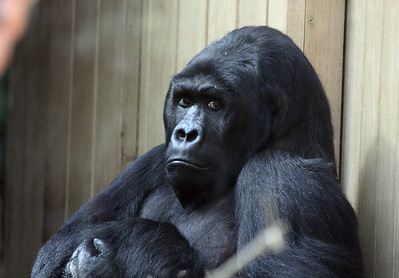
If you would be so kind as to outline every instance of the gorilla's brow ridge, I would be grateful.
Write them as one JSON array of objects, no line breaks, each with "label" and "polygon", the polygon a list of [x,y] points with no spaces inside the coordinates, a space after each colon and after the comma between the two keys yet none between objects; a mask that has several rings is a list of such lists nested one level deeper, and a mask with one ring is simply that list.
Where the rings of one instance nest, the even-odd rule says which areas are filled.
[{"label": "gorilla's brow ridge", "polygon": [[188,91],[198,93],[205,93],[211,95],[220,95],[221,92],[224,92],[224,89],[214,83],[209,81],[204,83],[199,80],[196,82],[192,82],[192,80],[188,79],[182,79],[184,80],[179,80],[175,83],[174,90],[177,91]]}]

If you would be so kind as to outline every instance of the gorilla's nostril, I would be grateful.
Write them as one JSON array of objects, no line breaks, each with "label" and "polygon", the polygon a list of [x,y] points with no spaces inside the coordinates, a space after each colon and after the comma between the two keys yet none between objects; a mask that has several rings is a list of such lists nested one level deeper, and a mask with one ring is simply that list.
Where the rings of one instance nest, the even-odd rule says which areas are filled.
[{"label": "gorilla's nostril", "polygon": [[196,129],[190,130],[186,130],[182,128],[183,129],[180,129],[176,130],[175,134],[175,138],[182,142],[184,141],[188,142],[192,142],[196,140],[198,138],[199,134],[199,133]]},{"label": "gorilla's nostril", "polygon": [[187,134],[187,139],[186,137],[187,142],[191,142],[195,140],[196,140],[197,136],[198,138],[198,134],[197,130],[193,130]]},{"label": "gorilla's nostril", "polygon": [[176,131],[176,138],[181,139],[179,140],[184,140],[186,136],[186,134],[184,130],[182,129],[180,129]]}]

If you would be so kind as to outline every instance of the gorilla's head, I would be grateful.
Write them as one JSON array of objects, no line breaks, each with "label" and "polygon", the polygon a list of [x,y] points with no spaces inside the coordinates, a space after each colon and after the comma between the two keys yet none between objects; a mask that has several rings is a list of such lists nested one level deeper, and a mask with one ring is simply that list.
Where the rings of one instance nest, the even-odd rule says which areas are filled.
[{"label": "gorilla's head", "polygon": [[302,53],[288,37],[276,30],[266,27],[245,27],[229,33],[223,38],[210,44],[190,61],[184,69],[172,78],[164,107],[164,119],[167,148],[167,172],[174,186],[174,190],[182,205],[198,206],[222,196],[232,189],[243,166],[253,155],[260,151],[275,148],[280,148],[305,157],[321,157],[333,161],[334,159],[329,106],[319,80],[311,65]]}]

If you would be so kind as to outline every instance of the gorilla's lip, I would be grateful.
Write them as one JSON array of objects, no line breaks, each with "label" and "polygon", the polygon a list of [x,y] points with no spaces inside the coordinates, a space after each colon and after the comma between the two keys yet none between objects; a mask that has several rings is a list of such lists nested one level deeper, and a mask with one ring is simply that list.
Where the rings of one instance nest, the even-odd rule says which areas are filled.
[{"label": "gorilla's lip", "polygon": [[194,168],[198,169],[203,170],[209,169],[211,167],[208,165],[204,165],[194,161],[182,158],[174,158],[167,161],[167,165],[179,165]]}]

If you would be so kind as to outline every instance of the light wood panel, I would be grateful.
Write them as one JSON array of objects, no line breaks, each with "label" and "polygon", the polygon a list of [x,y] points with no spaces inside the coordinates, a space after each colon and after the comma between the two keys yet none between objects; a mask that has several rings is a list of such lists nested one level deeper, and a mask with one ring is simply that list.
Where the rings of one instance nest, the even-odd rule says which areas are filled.
[{"label": "light wood panel", "polygon": [[[393,277],[395,268],[399,261],[394,261],[395,255],[395,242],[399,237],[399,231],[395,231],[395,223],[397,220],[398,212],[396,209],[395,191],[399,189],[397,177],[397,173],[399,170],[399,143],[398,139],[399,123],[399,28],[399,5],[398,1],[391,1],[385,0],[383,4],[382,31],[382,35],[380,39],[382,42],[380,66],[381,70],[380,79],[380,115],[378,127],[379,140],[377,151],[377,160],[376,177],[377,181],[376,192],[376,260],[375,277]],[[375,67],[366,68],[371,70]],[[399,275],[397,272],[395,276]]]},{"label": "light wood panel", "polygon": [[[362,112],[361,111],[361,106],[356,103],[362,103],[362,96],[364,76],[364,65],[365,51],[364,46],[366,42],[365,34],[366,32],[366,19],[367,3],[363,1],[351,1],[348,5],[348,13],[352,14],[347,18],[346,55],[346,63],[345,65],[346,77],[349,72],[356,73],[346,78],[344,85],[344,92],[360,92],[358,93],[345,93],[344,106],[345,110],[343,114],[343,143],[342,152],[343,156],[341,169],[342,173],[341,178],[346,195],[354,207],[358,208],[358,187],[353,185],[358,184],[359,178],[360,158],[360,130]],[[356,170],[348,171],[351,167]],[[369,192],[368,189],[363,192]]]},{"label": "light wood panel", "polygon": [[399,30],[399,3],[393,0],[375,1],[358,1],[349,2],[348,11],[345,87],[343,138],[342,177],[345,190],[358,211],[361,241],[365,262],[365,277],[399,277],[398,242],[399,235],[398,222],[398,201],[399,123],[399,79],[398,72],[399,56],[398,52],[399,42],[398,36]]},{"label": "light wood panel", "polygon": [[303,51],[304,47],[305,34],[305,30],[306,0],[288,0],[287,7],[287,19],[286,34],[291,37],[292,40],[296,43],[299,48]]},{"label": "light wood panel", "polygon": [[176,59],[177,37],[178,0],[145,0],[143,3],[143,33],[141,49],[140,97],[139,110],[139,135],[138,156],[143,154],[156,145],[164,141],[163,121],[162,119],[163,103],[169,84],[170,77],[177,71]]},{"label": "light wood panel", "polygon": [[268,15],[268,23],[267,25],[274,28],[279,30],[284,33],[286,33],[287,29],[287,20],[288,0],[269,0]]},{"label": "light wood panel", "polygon": [[178,37],[177,40],[177,71],[179,71],[199,52],[206,46],[207,28],[206,30],[207,18],[207,1],[183,1],[179,1]]},{"label": "light wood panel", "polygon": [[269,0],[239,0],[238,5],[238,27],[248,26],[255,25],[253,26],[262,25],[267,25],[268,7]]},{"label": "light wood panel", "polygon": [[208,10],[207,37],[207,42],[209,43],[222,37],[227,33],[233,29],[237,28],[238,20],[237,5],[237,1],[223,0],[208,0],[209,2]]},{"label": "light wood panel", "polygon": [[[348,117],[345,117],[347,126],[344,130],[345,140],[356,140],[356,144],[352,143],[348,148],[344,148],[343,183],[348,196],[354,206],[358,208],[359,219],[366,274],[374,273],[375,249],[375,222],[376,166],[377,149],[375,147],[378,140],[378,130],[374,127],[378,126],[379,116],[379,86],[381,50],[381,44],[375,43],[366,43],[365,31],[370,30],[370,39],[378,41],[382,34],[382,26],[379,22],[383,11],[382,6],[374,1],[361,3],[355,2],[358,22],[362,25],[356,26],[358,30],[356,35],[348,40],[348,51],[354,47],[357,49],[346,59],[355,59],[348,67],[348,72],[358,72],[346,82],[345,90],[348,104],[354,111],[348,111]],[[349,185],[359,181],[363,189],[358,192],[352,191]],[[344,170],[355,161],[358,168],[350,171]],[[367,14],[375,12],[375,16],[366,20]],[[365,71],[365,68],[375,67],[373,71]],[[347,26],[355,27],[352,20]],[[370,94],[362,94],[366,89]],[[361,171],[360,177],[357,169]],[[358,204],[358,193],[360,200]]]},{"label": "light wood panel", "polygon": [[324,0],[306,0],[306,15],[304,52],[314,67],[323,85],[330,103],[332,119],[334,130],[335,157],[339,165],[340,144],[341,122],[342,79],[343,59],[344,22],[345,14],[345,0],[334,1]]}]

